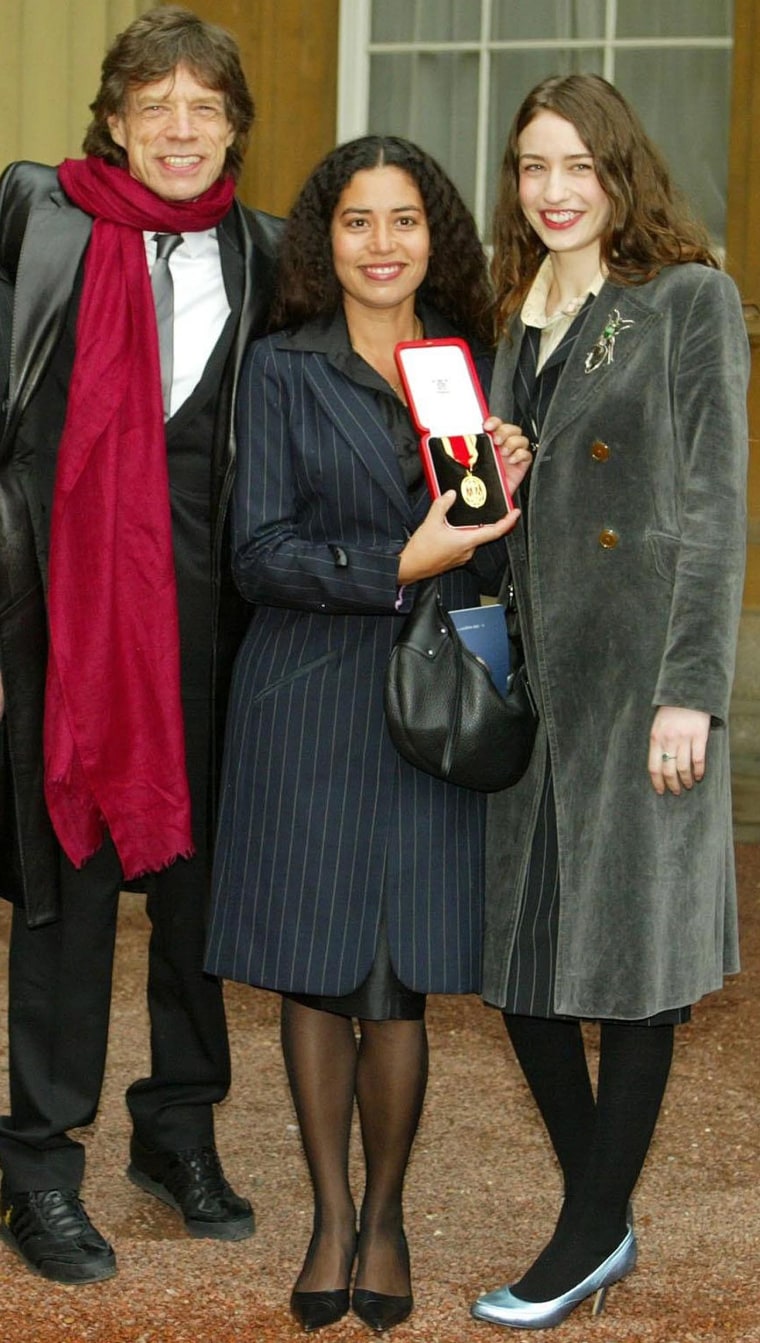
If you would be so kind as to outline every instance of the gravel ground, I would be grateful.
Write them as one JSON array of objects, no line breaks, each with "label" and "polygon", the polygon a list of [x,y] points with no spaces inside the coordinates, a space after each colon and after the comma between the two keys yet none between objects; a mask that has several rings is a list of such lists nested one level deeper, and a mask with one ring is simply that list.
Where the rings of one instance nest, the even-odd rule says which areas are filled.
[{"label": "gravel ground", "polygon": [[[309,1190],[278,1048],[278,1001],[273,995],[229,985],[228,1004],[233,1060],[233,1090],[217,1117],[218,1142],[231,1183],[255,1200],[257,1234],[246,1243],[224,1244],[191,1240],[168,1209],[133,1187],[124,1176],[128,1138],[123,1089],[147,1064],[147,1029],[144,1002],[146,925],[140,896],[123,897],[108,1072],[99,1118],[85,1136],[89,1159],[83,1196],[93,1220],[116,1247],[120,1272],[109,1283],[68,1289],[34,1278],[5,1247],[0,1247],[0,1343],[287,1343],[304,1337],[287,1312],[288,1296],[310,1234]],[[699,1005],[689,1026],[679,1028],[672,1076],[661,1121],[635,1200],[640,1265],[629,1279],[610,1292],[604,1314],[594,1320],[586,1303],[551,1337],[568,1343],[760,1343],[760,1304],[758,1300],[760,1172],[757,1042],[760,1031],[760,845],[739,845],[738,852],[742,906],[744,971],[724,991]],[[559,1188],[556,1166],[496,1014],[474,998],[430,998],[431,1075],[427,1103],[408,1178],[406,1206],[416,1305],[410,1320],[392,1332],[393,1343],[484,1343],[505,1334],[468,1318],[468,1304],[479,1292],[519,1276],[549,1235],[557,1212]],[[351,1316],[320,1335],[328,1343],[368,1339],[366,1327]],[[6,1103],[7,1063],[4,1039],[0,1053],[0,1105]],[[0,908],[0,943],[8,943],[8,910]],[[359,1180],[359,1150],[352,1156]],[[538,1343],[549,1331],[533,1332]]]}]

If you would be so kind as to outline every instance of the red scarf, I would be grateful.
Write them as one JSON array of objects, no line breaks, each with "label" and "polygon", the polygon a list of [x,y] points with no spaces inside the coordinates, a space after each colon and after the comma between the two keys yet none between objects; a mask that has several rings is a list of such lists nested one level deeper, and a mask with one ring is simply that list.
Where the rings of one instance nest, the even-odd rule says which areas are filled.
[{"label": "red scarf", "polygon": [[58,838],[70,860],[79,867],[99,848],[108,827],[127,878],[158,869],[193,852],[180,687],[179,633],[156,322],[142,232],[202,231],[216,226],[232,207],[234,182],[222,178],[194,202],[166,202],[123,170],[97,158],[64,161],[57,174],[68,199],[95,219],[86,256],[66,417],[59,450],[51,520],[49,592],[49,649],[44,730],[46,803]]}]

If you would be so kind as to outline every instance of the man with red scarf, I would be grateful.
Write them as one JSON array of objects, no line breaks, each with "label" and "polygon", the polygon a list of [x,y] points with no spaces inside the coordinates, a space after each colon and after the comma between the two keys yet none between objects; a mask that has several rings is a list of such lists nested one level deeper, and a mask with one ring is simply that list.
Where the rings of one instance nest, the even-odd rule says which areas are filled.
[{"label": "man with red scarf", "polygon": [[[202,971],[211,817],[230,666],[246,616],[229,578],[226,512],[234,463],[233,406],[243,348],[266,325],[280,221],[241,206],[234,191],[254,110],[233,38],[184,9],[166,5],[143,15],[115,40],[105,59],[82,158],[53,167],[11,164],[0,182],[0,271],[15,287],[11,374],[0,454],[0,668],[5,699],[0,808],[4,855],[0,892],[14,900],[9,987],[11,1114],[0,1119],[0,1235],[34,1270],[57,1282],[86,1283],[110,1277],[116,1268],[113,1250],[91,1223],[80,1199],[85,1150],[67,1131],[90,1123],[97,1111],[105,1062],[118,896],[126,884],[146,893],[151,929],[148,980],[152,1070],[126,1092],[133,1130],[128,1175],[137,1185],[177,1209],[191,1235],[238,1240],[253,1232],[253,1210],[225,1180],[214,1142],[213,1107],[228,1092],[230,1063],[221,985]],[[163,298],[150,283],[162,269]]]}]

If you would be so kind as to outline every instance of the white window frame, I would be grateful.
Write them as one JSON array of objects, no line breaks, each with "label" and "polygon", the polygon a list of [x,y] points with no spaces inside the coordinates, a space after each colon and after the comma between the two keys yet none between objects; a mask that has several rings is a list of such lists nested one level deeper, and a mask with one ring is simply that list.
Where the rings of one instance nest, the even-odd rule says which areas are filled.
[{"label": "white window frame", "polygon": [[479,80],[474,211],[476,221],[482,233],[485,224],[487,192],[490,66],[492,53],[499,51],[587,49],[592,46],[603,51],[603,76],[614,84],[616,53],[623,49],[733,49],[733,37],[616,38],[618,0],[606,0],[604,36],[594,39],[490,40],[493,0],[482,0],[480,38],[464,42],[421,42],[371,43],[372,0],[340,0],[337,130],[338,143],[365,134],[368,129],[371,56],[382,53],[405,54],[444,52],[477,54],[479,58]]}]

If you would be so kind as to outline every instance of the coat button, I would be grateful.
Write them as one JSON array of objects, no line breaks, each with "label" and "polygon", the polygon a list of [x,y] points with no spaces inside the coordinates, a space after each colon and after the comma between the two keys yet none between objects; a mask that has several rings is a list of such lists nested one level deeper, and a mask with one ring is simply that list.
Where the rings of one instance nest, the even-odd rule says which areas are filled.
[{"label": "coat button", "polygon": [[601,531],[598,540],[600,546],[605,549],[611,549],[617,546],[619,539],[618,533],[614,529],[606,528]]},{"label": "coat button", "polygon": [[591,456],[595,461],[602,462],[607,460],[610,455],[610,449],[608,445],[600,440],[595,440],[591,447]]}]

